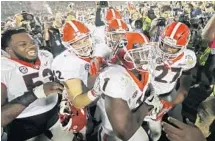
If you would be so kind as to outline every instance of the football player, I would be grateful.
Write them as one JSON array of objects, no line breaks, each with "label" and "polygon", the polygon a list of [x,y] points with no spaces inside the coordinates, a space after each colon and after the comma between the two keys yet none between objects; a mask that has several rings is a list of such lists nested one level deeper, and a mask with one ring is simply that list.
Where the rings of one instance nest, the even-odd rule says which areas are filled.
[{"label": "football player", "polygon": [[[178,22],[174,22],[166,26],[161,36],[161,39],[159,43],[152,43],[153,47],[157,57],[156,62],[156,67],[153,73],[154,79],[153,77],[152,84],[155,89],[155,94],[160,96],[160,98],[171,102],[168,109],[164,112],[158,114],[156,119],[149,122],[149,126],[151,130],[151,137],[155,140],[159,140],[161,133],[161,126],[160,122],[161,118],[168,110],[172,109],[168,114],[182,121],[181,111],[183,106],[181,104],[187,95],[192,82],[191,69],[195,66],[196,62],[196,57],[195,53],[187,48],[188,43],[190,38],[190,30],[185,24]],[[180,87],[176,90],[176,85],[179,79],[180,81]]]},{"label": "football player", "polygon": [[[97,40],[95,46],[94,56],[99,56],[96,54],[103,52],[103,56],[105,56],[105,59],[106,61],[114,63],[115,59],[115,54],[117,51],[117,47],[121,38],[123,38],[126,32],[129,30],[127,25],[123,20],[119,19],[112,19],[105,27],[105,31],[103,32],[97,32],[97,35],[95,36],[94,37],[95,40]],[[97,69],[94,74],[98,74],[98,70],[100,69]],[[102,40],[100,35],[103,35],[104,37]],[[101,46],[106,46],[106,48],[101,48]]]},{"label": "football player", "polygon": [[106,43],[111,50],[114,51],[114,47],[116,47],[120,40],[121,39],[122,39],[127,31],[129,31],[129,29],[127,25],[123,20],[119,19],[114,19],[110,21],[108,25],[106,25]]},{"label": "football player", "polygon": [[[150,95],[150,91],[146,92],[149,84],[150,78],[150,73],[153,69],[150,64],[153,64],[153,59],[151,49],[147,47],[143,47],[143,44],[148,42],[148,38],[144,35],[139,33],[126,33],[122,43],[125,46],[121,48],[120,47],[117,53],[117,59],[121,61],[122,65],[116,65],[114,64],[107,67],[100,73],[95,82],[95,88],[97,88],[96,92],[102,93],[102,98],[99,99],[98,104],[99,108],[101,112],[101,119],[102,121],[98,136],[98,140],[101,141],[107,140],[108,141],[117,141],[121,140],[134,141],[145,141],[149,140],[147,134],[141,126],[144,118],[147,114],[151,107],[151,103],[157,103],[161,104],[158,98],[153,96],[153,91],[150,86],[151,92],[151,98]],[[149,100],[145,100],[148,95],[150,98]]]},{"label": "football player", "polygon": [[[56,57],[53,62],[52,65],[57,80],[63,82],[66,88],[67,96],[61,106],[62,110],[61,109],[60,115],[62,124],[66,129],[64,130],[69,130],[75,133],[80,132],[85,136],[86,114],[86,107],[91,103],[98,98],[93,89],[92,88],[94,83],[93,82],[96,77],[96,75],[92,77],[89,75],[89,71],[92,75],[94,70],[95,72],[95,68],[101,68],[95,65],[97,63],[92,63],[92,66],[90,66],[90,62],[93,58],[93,44],[92,37],[88,28],[82,23],[78,21],[74,20],[73,21],[69,21],[64,25],[63,32],[63,40],[65,45],[67,49]],[[99,61],[102,62],[102,57],[99,56]],[[79,114],[76,115],[75,112],[76,110]],[[68,109],[72,109],[72,111],[66,110]],[[68,111],[73,113],[65,112],[63,111]]]},{"label": "football player", "polygon": [[[70,140],[74,135],[66,133],[59,130],[62,125],[58,121],[58,93],[62,93],[63,87],[62,85],[53,81],[53,77],[52,72],[50,68],[53,57],[50,52],[38,50],[39,47],[30,35],[25,29],[18,28],[16,29],[9,29],[5,31],[2,35],[1,40],[1,45],[2,49],[7,53],[7,57],[2,57],[1,60],[1,127],[9,126],[10,130],[8,134],[8,141],[15,141],[25,140],[40,135],[44,140],[49,140],[47,137],[51,138],[55,140],[60,140],[61,135],[65,137],[65,140]],[[46,136],[48,137],[43,136],[43,132]],[[48,130],[50,129],[53,134]]]},{"label": "football player", "polygon": [[[114,11],[113,9],[111,10],[107,10],[110,12],[107,12],[108,21],[105,26],[96,27],[96,28],[93,32],[93,37],[95,45],[95,49],[93,53],[93,56],[102,56],[105,60],[109,60],[111,58],[111,54],[112,54],[114,50],[114,45],[115,47],[119,40],[122,37],[126,31],[128,31],[128,27],[124,21],[120,19],[113,19],[119,17],[119,16],[114,17]],[[97,65],[98,67],[102,66],[98,63],[99,58],[98,57],[94,57],[94,58],[91,63],[91,64],[94,63],[94,62],[99,65]],[[91,74],[92,75],[94,75],[98,74],[99,68],[96,68]],[[111,12],[112,10],[112,14]],[[93,65],[89,65],[91,66]]]}]

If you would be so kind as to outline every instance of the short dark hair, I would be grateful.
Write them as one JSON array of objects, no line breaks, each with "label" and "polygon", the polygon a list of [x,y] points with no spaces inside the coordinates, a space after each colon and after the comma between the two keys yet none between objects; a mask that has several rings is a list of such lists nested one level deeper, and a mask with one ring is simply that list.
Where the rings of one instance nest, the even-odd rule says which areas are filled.
[{"label": "short dark hair", "polygon": [[1,49],[5,51],[6,47],[7,48],[12,36],[15,34],[22,33],[29,33],[23,28],[11,28],[6,30],[2,33],[1,38]]}]

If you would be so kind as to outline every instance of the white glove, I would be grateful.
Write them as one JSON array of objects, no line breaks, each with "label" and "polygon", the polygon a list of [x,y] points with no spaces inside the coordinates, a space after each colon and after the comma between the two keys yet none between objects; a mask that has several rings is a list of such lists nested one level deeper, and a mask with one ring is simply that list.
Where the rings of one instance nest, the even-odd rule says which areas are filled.
[{"label": "white glove", "polygon": [[100,86],[100,79],[101,78],[97,77],[94,83],[94,84],[93,88],[89,91],[88,92],[88,98],[92,101],[93,101],[99,97],[102,93]]},{"label": "white glove", "polygon": [[61,122],[61,126],[64,131],[69,131],[70,129],[71,124],[72,126],[72,120],[70,111],[71,111],[69,104],[69,101],[66,99],[65,99],[61,101],[60,105],[59,118]]},{"label": "white glove", "polygon": [[151,120],[155,120],[157,119],[157,115],[161,110],[163,107],[163,105],[157,95],[152,95],[148,97],[145,101],[146,104],[153,106],[153,108],[150,112],[150,114],[146,116],[144,120],[147,121]]},{"label": "white glove", "polygon": [[163,107],[163,105],[158,96],[158,95],[155,94],[155,91],[153,86],[150,82],[149,86],[150,90],[150,96],[146,98],[145,103],[151,106],[153,106],[153,108],[150,112],[150,114],[146,116],[144,120],[146,121],[151,120],[156,120],[157,116],[157,115],[159,112]]},{"label": "white glove", "polygon": [[71,131],[75,133],[79,132],[80,131],[86,127],[87,121],[87,112],[86,108],[82,108],[78,109],[74,107],[68,99],[64,99],[66,100],[62,100],[60,104],[59,118],[61,123],[61,126],[64,131]]}]

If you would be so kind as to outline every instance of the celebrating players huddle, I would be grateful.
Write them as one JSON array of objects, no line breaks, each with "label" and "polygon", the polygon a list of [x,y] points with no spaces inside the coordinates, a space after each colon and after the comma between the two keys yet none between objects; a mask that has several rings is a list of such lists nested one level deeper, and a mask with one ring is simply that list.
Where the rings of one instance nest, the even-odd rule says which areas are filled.
[{"label": "celebrating players huddle", "polygon": [[[177,119],[182,120],[181,112],[182,108],[181,104],[188,93],[191,83],[191,69],[196,65],[196,58],[195,53],[187,48],[190,37],[190,30],[185,24],[178,22],[173,22],[165,27],[161,35],[159,42],[150,42],[147,36],[141,33],[129,31],[129,27],[121,18],[116,10],[108,9],[104,18],[105,26],[101,27],[97,27],[93,33],[82,23],[76,20],[67,21],[63,28],[63,43],[66,49],[53,59],[50,53],[38,50],[37,46],[28,33],[21,29],[9,30],[4,33],[2,38],[10,34],[10,38],[1,41],[6,42],[3,47],[10,57],[2,57],[1,61],[4,69],[2,72],[2,87],[5,98],[4,106],[2,116],[5,126],[14,120],[18,122],[24,119],[37,116],[36,121],[40,114],[48,114],[60,104],[60,108],[57,120],[55,120],[47,127],[41,129],[45,131],[39,131],[30,137],[37,136],[49,129],[54,129],[54,125],[59,123],[63,130],[59,135],[53,134],[53,138],[60,140],[71,140],[72,133],[82,135],[82,140],[87,140],[90,118],[94,118],[101,122],[97,131],[99,141],[117,141],[121,140],[132,141],[148,141],[150,137],[154,141],[159,140],[162,128],[161,125],[162,118],[166,113]],[[14,105],[18,106],[17,114],[8,114]],[[92,104],[96,107],[95,114],[91,114],[89,108]],[[147,123],[149,127],[149,133],[142,126],[143,121]],[[45,124],[47,119],[42,119],[39,124]],[[23,135],[22,139],[29,139],[30,135],[28,136]],[[14,129],[18,130],[20,125],[15,125]],[[177,84],[181,85],[176,89]],[[17,139],[20,135],[16,134]],[[6,103],[6,96],[8,100]]]}]

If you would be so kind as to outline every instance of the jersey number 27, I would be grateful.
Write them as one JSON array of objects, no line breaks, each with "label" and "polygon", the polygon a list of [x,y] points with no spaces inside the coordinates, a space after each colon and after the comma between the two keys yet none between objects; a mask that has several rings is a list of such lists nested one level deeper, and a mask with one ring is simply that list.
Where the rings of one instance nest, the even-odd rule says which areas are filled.
[{"label": "jersey number 27", "polygon": [[[155,81],[161,82],[164,83],[168,83],[168,81],[167,81],[163,79],[168,73],[169,69],[168,69],[163,66],[157,66],[155,70],[160,71],[162,71],[162,73],[156,77],[155,76]],[[175,74],[171,81],[170,82],[171,83],[176,81],[180,75],[181,73],[181,68],[173,68],[172,66],[171,71],[174,72],[175,72]]]}]

